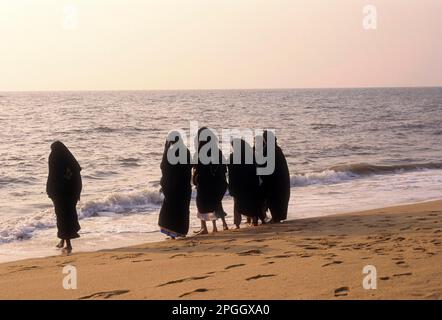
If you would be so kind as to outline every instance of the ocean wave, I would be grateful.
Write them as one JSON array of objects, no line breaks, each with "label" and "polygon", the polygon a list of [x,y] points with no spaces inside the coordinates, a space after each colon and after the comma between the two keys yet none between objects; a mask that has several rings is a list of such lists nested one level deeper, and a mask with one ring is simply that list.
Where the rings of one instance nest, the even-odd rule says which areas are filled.
[{"label": "ocean wave", "polygon": [[334,184],[350,180],[356,177],[356,175],[348,172],[336,172],[332,170],[323,170],[325,171],[300,174],[291,176],[290,180],[291,184],[291,187],[296,187],[313,185],[324,184]]},{"label": "ocean wave", "polygon": [[[150,212],[159,209],[163,200],[163,196],[158,190],[144,189],[144,190],[122,193],[114,193],[100,200],[87,201],[79,204],[78,216],[80,220],[88,217],[97,216],[101,213],[129,214],[133,213]],[[15,241],[26,240],[32,238],[33,234],[37,231],[56,227],[56,221],[55,214],[53,209],[49,209],[24,217],[16,218],[0,221],[0,244]]]},{"label": "ocean wave", "polygon": [[14,184],[21,184],[28,185],[33,183],[37,181],[38,180],[34,177],[25,176],[21,177],[14,177],[4,176],[0,176],[0,187]]},{"label": "ocean wave", "polygon": [[[394,174],[412,171],[442,169],[442,163],[406,164],[383,166],[360,163],[354,164],[332,166],[323,171],[292,175],[291,180],[291,187],[299,187],[313,185],[319,185],[336,184],[371,175]],[[91,217],[100,217],[100,213],[127,214],[150,212],[159,210],[163,200],[163,195],[159,192],[157,183],[154,188],[150,187],[140,190],[129,192],[121,192],[113,193],[99,200],[91,200],[79,203],[79,209],[78,211],[79,219],[83,219]],[[53,209],[49,209],[28,216],[0,221],[0,244],[14,241],[30,239],[36,231],[56,227],[56,221]],[[191,198],[195,199],[197,190],[193,189]],[[229,197],[228,192],[225,197]]]},{"label": "ocean wave", "polygon": [[412,171],[430,169],[442,169],[442,163],[411,163],[407,164],[387,165],[375,165],[363,163],[358,163],[356,164],[340,165],[334,166],[328,169],[338,172],[350,172],[359,175],[385,174],[394,174],[408,171]]},{"label": "ocean wave", "polygon": [[121,165],[124,167],[139,167],[140,165],[139,163],[140,159],[136,158],[121,158],[117,160],[121,163]]},{"label": "ocean wave", "polygon": [[140,212],[153,209],[157,209],[161,204],[163,200],[163,196],[159,191],[147,189],[125,193],[113,193],[101,200],[94,200],[85,202],[81,207],[79,215],[80,218],[95,216],[101,212],[124,213],[129,213]]},{"label": "ocean wave", "polygon": [[97,127],[92,130],[99,133],[110,133],[117,132],[121,129],[117,128],[110,127],[108,126],[101,125]]},{"label": "ocean wave", "polygon": [[323,171],[302,174],[298,174],[291,176],[291,186],[294,187],[314,185],[322,184],[326,185],[339,183],[371,175],[394,174],[413,171],[426,170],[433,170],[442,169],[442,163],[431,163],[387,165],[375,165],[363,163],[358,163],[354,164],[349,164],[332,166]]},{"label": "ocean wave", "polygon": [[32,238],[33,233],[38,230],[42,230],[55,227],[56,223],[53,209],[49,209],[26,217],[22,217],[10,219],[4,221],[0,221],[0,244],[20,240],[26,240]]}]

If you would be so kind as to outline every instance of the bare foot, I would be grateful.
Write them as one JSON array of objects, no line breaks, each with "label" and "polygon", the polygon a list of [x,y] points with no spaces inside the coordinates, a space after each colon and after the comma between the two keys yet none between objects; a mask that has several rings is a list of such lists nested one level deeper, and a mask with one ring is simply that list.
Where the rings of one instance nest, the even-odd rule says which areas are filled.
[{"label": "bare foot", "polygon": [[72,247],[67,247],[62,249],[63,253],[70,254],[72,251]]},{"label": "bare foot", "polygon": [[224,226],[223,224],[223,230],[226,231],[230,229],[228,227],[226,223]]},{"label": "bare foot", "polygon": [[208,230],[206,229],[202,229],[198,231],[194,231],[195,234],[198,235],[204,235],[208,234]]},{"label": "bare foot", "polygon": [[64,247],[64,242],[62,239],[56,246],[56,248],[60,249]]}]

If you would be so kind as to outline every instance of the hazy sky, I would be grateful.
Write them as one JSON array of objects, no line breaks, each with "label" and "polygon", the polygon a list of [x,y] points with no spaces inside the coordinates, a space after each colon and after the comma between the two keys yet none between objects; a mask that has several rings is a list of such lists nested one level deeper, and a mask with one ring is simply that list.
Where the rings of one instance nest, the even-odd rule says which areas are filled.
[{"label": "hazy sky", "polygon": [[[15,90],[73,90],[259,88],[393,86],[442,86],[442,0],[143,0],[0,0],[0,91]],[[377,29],[368,31],[363,28],[363,7],[370,4],[377,8],[378,20]]]}]

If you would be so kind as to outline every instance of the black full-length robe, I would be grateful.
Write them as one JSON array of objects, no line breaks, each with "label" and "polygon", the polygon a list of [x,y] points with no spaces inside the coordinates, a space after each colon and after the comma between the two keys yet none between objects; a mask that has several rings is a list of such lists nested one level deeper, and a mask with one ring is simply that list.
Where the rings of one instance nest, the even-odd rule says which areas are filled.
[{"label": "black full-length robe", "polygon": [[158,223],[163,232],[173,237],[184,237],[187,235],[189,228],[189,209],[191,198],[191,173],[190,152],[186,147],[187,159],[186,163],[170,164],[167,158],[167,152],[168,148],[166,146],[161,165],[162,177],[160,182],[164,199],[160,212]]},{"label": "black full-length robe", "polygon": [[226,175],[227,171],[227,167],[224,162],[222,152],[218,149],[217,151],[219,155],[219,163],[202,164],[199,160],[195,166],[193,182],[197,189],[196,204],[197,204],[198,214],[199,218],[205,220],[214,220],[226,216],[222,206],[222,200],[227,190],[227,180]]},{"label": "black full-length robe", "polygon": [[[257,167],[253,155],[253,149],[243,140],[241,140],[241,150],[234,150],[230,157],[228,168],[229,172],[229,193],[234,199],[234,222],[238,227],[241,222],[243,215],[252,218],[257,218],[262,216],[262,194],[259,188],[259,179],[257,175]],[[252,153],[253,160],[252,163],[246,163],[245,158],[246,151]],[[235,154],[239,152],[241,153],[241,164],[234,164]]]},{"label": "black full-length robe", "polygon": [[275,167],[274,172],[270,175],[265,175],[261,176],[263,183],[263,188],[265,195],[268,208],[274,221],[279,221],[286,220],[287,218],[288,205],[290,197],[290,175],[286,159],[281,148],[277,145],[275,145]]},{"label": "black full-length robe", "polygon": [[57,221],[58,237],[65,240],[77,238],[79,237],[78,231],[81,229],[78,219],[76,205],[80,198],[82,189],[81,168],[76,159],[64,144],[58,141],[53,143],[51,147],[52,151],[49,157],[49,173],[47,181],[46,190],[48,195],[53,201]]}]

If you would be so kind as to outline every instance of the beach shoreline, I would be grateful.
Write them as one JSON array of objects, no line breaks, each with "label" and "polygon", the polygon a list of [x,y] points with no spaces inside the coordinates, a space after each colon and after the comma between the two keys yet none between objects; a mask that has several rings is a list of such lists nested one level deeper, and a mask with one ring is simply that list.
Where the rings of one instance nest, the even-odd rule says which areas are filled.
[{"label": "beach shoreline", "polygon": [[[321,217],[293,220],[280,224],[220,232],[214,235],[191,237],[180,240],[163,241],[113,249],[15,261],[0,264],[0,299],[346,299],[442,299],[442,272],[439,267],[442,261],[442,200],[439,200]],[[68,265],[77,268],[78,289],[66,290],[63,286],[63,269]],[[375,266],[377,289],[364,289],[363,282],[365,275],[362,270],[367,266]]]}]

